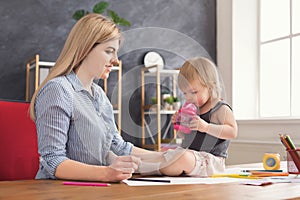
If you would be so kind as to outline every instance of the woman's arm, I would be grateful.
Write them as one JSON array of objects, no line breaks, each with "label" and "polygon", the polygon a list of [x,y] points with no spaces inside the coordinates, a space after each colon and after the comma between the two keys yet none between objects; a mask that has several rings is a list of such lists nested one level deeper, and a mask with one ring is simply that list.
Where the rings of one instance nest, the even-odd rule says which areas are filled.
[{"label": "woman's arm", "polygon": [[55,179],[55,171],[58,165],[69,158],[66,157],[66,145],[68,138],[67,134],[70,123],[72,112],[72,94],[60,84],[54,81],[50,81],[41,89],[36,98],[35,107],[36,120],[35,122],[37,131],[38,141],[38,151],[40,155],[40,164],[43,169],[43,177],[51,178]]},{"label": "woman's arm", "polygon": [[79,180],[95,181],[114,182],[118,182],[122,180],[130,178],[134,172],[138,167],[139,160],[132,156],[118,156],[110,166],[102,166],[90,165],[79,162],[72,160],[66,160],[60,163],[56,169],[55,176],[60,179]]}]

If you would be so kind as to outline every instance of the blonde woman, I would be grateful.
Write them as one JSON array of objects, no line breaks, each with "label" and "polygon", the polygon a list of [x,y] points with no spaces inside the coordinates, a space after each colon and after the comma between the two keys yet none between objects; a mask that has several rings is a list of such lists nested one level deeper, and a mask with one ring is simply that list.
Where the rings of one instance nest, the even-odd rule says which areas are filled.
[{"label": "blonde woman", "polygon": [[38,148],[40,156],[40,167],[35,179],[62,179],[85,180],[104,181],[115,182],[130,178],[137,169],[140,163],[140,159],[132,155],[148,152],[147,151],[133,146],[130,142],[125,142],[119,134],[115,124],[111,104],[103,91],[97,84],[93,83],[94,79],[107,79],[113,65],[118,62],[117,54],[121,40],[121,33],[114,23],[99,14],[88,14],[77,22],[72,29],[67,39],[60,55],[50,73],[34,94],[31,102],[30,113],[32,118],[36,123],[38,138]]}]

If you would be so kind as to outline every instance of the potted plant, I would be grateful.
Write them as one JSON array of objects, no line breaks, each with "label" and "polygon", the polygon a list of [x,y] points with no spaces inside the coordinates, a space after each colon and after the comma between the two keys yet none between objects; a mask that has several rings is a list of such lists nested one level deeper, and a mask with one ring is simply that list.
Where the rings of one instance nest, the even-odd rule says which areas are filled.
[{"label": "potted plant", "polygon": [[153,105],[157,104],[157,98],[155,97],[151,97],[151,104]]},{"label": "potted plant", "polygon": [[168,92],[164,91],[164,93],[163,91],[161,97],[162,95],[162,101],[164,102],[166,98],[170,97],[172,95]]},{"label": "potted plant", "polygon": [[173,110],[173,103],[174,101],[173,96],[170,96],[164,99],[164,101],[165,104],[164,105],[166,110]]},{"label": "potted plant", "polygon": [[[127,20],[126,19],[119,16],[115,11],[108,9],[109,5],[110,4],[106,1],[101,1],[93,6],[93,13],[96,13],[105,15],[109,17],[115,24],[123,26],[131,26],[131,23]],[[78,20],[84,16],[89,13],[89,11],[82,9],[75,11],[72,17],[73,19]]]},{"label": "potted plant", "polygon": [[157,102],[157,98],[155,97],[151,97],[151,100],[150,111],[155,111],[153,112],[157,111],[157,104],[156,106]]}]

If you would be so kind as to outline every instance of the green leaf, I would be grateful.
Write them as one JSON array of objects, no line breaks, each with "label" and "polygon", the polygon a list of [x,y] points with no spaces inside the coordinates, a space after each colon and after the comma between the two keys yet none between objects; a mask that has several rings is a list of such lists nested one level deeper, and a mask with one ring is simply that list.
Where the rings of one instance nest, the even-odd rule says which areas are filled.
[{"label": "green leaf", "polygon": [[127,26],[131,26],[131,23],[127,20],[124,18],[120,18],[118,14],[115,11],[107,9],[107,13],[110,18],[111,18],[113,22],[119,25]]},{"label": "green leaf", "polygon": [[123,26],[127,26],[130,27],[131,25],[131,23],[124,18],[120,18],[118,24]]},{"label": "green leaf", "polygon": [[102,1],[94,5],[93,10],[94,13],[102,14],[106,9],[109,5],[109,3],[104,1]]},{"label": "green leaf", "polygon": [[177,97],[173,97],[173,101],[175,102],[179,102],[179,98]]},{"label": "green leaf", "polygon": [[119,17],[117,13],[111,10],[107,9],[107,13],[110,18],[111,18],[114,23],[118,24],[120,18]]},{"label": "green leaf", "polygon": [[[102,1],[94,5],[93,10],[94,13],[102,14],[106,11],[107,16],[112,20],[115,24],[125,26],[131,26],[131,23],[127,20],[124,18],[120,18],[118,14],[115,11],[107,9],[109,5],[109,3],[105,1]],[[83,9],[79,10],[77,10],[73,15],[72,17],[73,19],[78,20],[89,13],[89,12]]]},{"label": "green leaf", "polygon": [[75,12],[72,17],[73,19],[78,20],[84,16],[89,13],[89,12],[82,9],[80,10],[75,11]]}]

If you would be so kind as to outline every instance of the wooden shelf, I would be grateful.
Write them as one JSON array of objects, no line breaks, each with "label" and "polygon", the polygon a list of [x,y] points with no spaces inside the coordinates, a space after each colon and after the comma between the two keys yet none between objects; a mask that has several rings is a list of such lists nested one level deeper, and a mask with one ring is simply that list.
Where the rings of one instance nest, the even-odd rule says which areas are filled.
[{"label": "wooden shelf", "polygon": [[[173,114],[177,111],[173,110],[160,110],[160,114],[167,114],[165,115],[172,114]],[[144,114],[157,114],[157,111],[144,111]]]},{"label": "wooden shelf", "polygon": [[[55,62],[41,61],[40,62],[40,57],[37,53],[33,58],[29,59],[26,64],[26,95],[25,97],[26,101],[30,101],[32,97],[33,94],[38,87],[41,83],[46,77],[47,76],[50,69],[52,67],[55,65]],[[33,77],[35,78],[30,78]]]},{"label": "wooden shelf", "polygon": [[[122,99],[122,80],[121,82],[122,74],[122,61],[119,61],[119,62],[118,66],[113,66],[112,69],[111,73],[113,72],[117,72],[118,74],[118,82],[117,88],[118,86],[117,104],[113,104],[113,112],[116,116],[117,114],[117,124],[120,135],[121,133],[122,114],[121,116],[122,106],[121,108],[122,104],[121,103]],[[109,80],[105,79],[104,80],[104,88],[103,88],[105,93],[107,94],[108,89],[108,85],[107,81]]]},{"label": "wooden shelf", "polygon": [[[171,120],[167,125],[166,129],[163,135],[162,134],[161,115],[171,115],[175,113],[175,110],[163,110],[161,107],[161,78],[171,77],[172,81],[171,83],[172,87],[171,91],[173,92],[173,96],[177,96],[176,94],[177,89],[175,80],[177,79],[180,70],[170,70],[166,69],[160,70],[158,65],[148,67],[143,67],[141,70],[141,115],[142,137],[142,147],[149,149],[149,148],[154,150],[161,151],[161,147],[162,139],[166,138],[168,132],[171,127]],[[156,81],[156,95],[157,105],[145,105],[145,87],[146,77],[155,77]],[[156,122],[156,130],[154,134],[152,133],[151,128],[147,122],[145,118],[147,115],[156,116],[155,120]],[[146,131],[147,131],[153,144],[146,144]],[[149,68],[157,68],[152,72],[148,72]],[[174,131],[172,140],[176,138],[176,131]],[[154,110],[150,110],[150,108],[157,108]]]},{"label": "wooden shelf", "polygon": [[[177,75],[179,74],[179,70],[158,70],[158,71],[160,75],[160,76],[164,76]],[[150,72],[145,70],[145,76],[151,76],[155,77],[157,76],[157,72]]]}]

